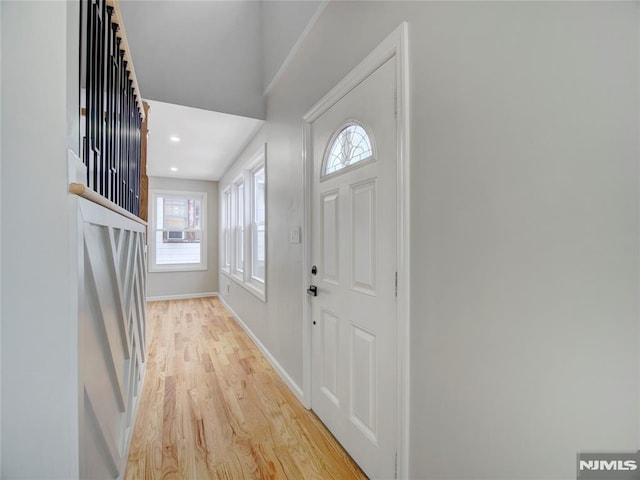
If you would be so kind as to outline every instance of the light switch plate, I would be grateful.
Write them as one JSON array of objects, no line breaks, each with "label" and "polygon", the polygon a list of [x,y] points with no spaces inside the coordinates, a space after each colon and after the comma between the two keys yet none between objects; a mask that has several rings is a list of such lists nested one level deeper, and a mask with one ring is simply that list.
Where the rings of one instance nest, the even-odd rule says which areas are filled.
[{"label": "light switch plate", "polygon": [[293,244],[299,244],[300,242],[300,227],[292,227],[290,230],[290,243]]}]

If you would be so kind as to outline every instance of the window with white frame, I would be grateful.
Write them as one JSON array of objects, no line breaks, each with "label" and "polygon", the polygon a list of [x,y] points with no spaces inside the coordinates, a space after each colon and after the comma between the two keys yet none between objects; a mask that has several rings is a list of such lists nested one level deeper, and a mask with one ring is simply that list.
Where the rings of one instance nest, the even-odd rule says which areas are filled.
[{"label": "window with white frame", "polygon": [[224,271],[230,272],[231,266],[231,224],[232,218],[231,214],[232,210],[231,197],[231,190],[228,186],[223,192],[223,199],[222,204],[223,212],[222,216],[223,234],[223,259],[222,263]]},{"label": "window with white frame", "polygon": [[150,272],[196,270],[203,270],[207,269],[206,246],[206,193],[202,192],[172,191],[151,190],[151,227],[153,232],[150,239]]},{"label": "window with white frame", "polygon": [[266,175],[264,150],[260,151],[253,160],[248,168],[230,185],[223,190],[221,201],[222,230],[221,237],[223,262],[222,271],[244,287],[264,301],[266,292]]},{"label": "window with white frame", "polygon": [[244,226],[246,221],[245,214],[245,195],[244,178],[240,178],[236,183],[236,195],[235,230],[235,260],[234,271],[242,277],[244,270],[244,255],[245,257]]},{"label": "window with white frame", "polygon": [[260,282],[265,282],[265,252],[266,248],[265,241],[265,171],[264,162],[255,167],[251,174],[252,202],[252,236],[251,249],[252,267],[251,278]]}]

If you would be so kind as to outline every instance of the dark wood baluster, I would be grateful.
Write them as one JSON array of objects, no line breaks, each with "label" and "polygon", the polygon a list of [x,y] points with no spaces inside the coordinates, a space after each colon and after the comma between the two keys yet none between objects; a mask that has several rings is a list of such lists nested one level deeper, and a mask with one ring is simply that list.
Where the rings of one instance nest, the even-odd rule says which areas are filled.
[{"label": "dark wood baluster", "polygon": [[140,213],[140,184],[142,173],[140,168],[142,115],[140,110],[141,100],[138,96],[128,64],[122,42],[118,35],[119,27],[115,21],[115,8],[107,6],[105,0],[82,0],[81,4],[83,68],[83,73],[86,111],[85,122],[86,140],[82,158],[87,168],[87,185],[98,193],[136,215]]},{"label": "dark wood baluster", "polygon": [[114,201],[114,180],[113,178],[115,158],[115,117],[114,112],[115,108],[115,79],[116,67],[115,63],[116,45],[116,37],[117,25],[113,23],[114,8],[107,7],[108,20],[107,37],[107,60],[106,64],[107,76],[106,119],[106,140],[105,151],[107,159],[107,169],[105,176],[107,183],[107,198]]},{"label": "dark wood baluster", "polygon": [[122,72],[123,68],[122,63],[123,59],[120,51],[121,39],[117,37],[116,59],[116,70],[115,74],[116,82],[114,103],[115,107],[114,118],[115,116],[115,125],[114,134],[115,138],[114,149],[114,166],[115,170],[114,175],[114,195],[112,200],[119,205],[120,200],[121,184],[121,173],[122,169],[121,162],[121,153],[122,111],[122,90],[123,86],[122,77]]},{"label": "dark wood baluster", "polygon": [[95,124],[96,128],[95,143],[95,149],[97,165],[97,191],[103,196],[105,196],[104,174],[105,168],[104,142],[105,138],[104,119],[105,74],[105,53],[104,49],[106,8],[104,1],[100,1],[97,11],[96,47],[96,88],[95,93],[96,97]]}]

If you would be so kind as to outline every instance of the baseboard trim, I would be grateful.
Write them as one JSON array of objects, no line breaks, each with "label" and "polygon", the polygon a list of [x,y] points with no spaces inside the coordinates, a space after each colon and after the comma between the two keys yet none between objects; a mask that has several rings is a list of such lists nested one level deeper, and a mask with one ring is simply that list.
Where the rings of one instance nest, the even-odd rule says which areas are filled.
[{"label": "baseboard trim", "polygon": [[158,301],[187,299],[200,298],[217,297],[219,296],[218,292],[208,292],[204,293],[195,293],[189,294],[171,295],[161,296],[147,297],[146,300],[148,302]]},{"label": "baseboard trim", "polygon": [[226,309],[230,312],[234,319],[249,336],[259,349],[265,356],[271,365],[288,387],[304,406],[303,395],[303,390],[289,375],[262,342],[258,338],[248,326],[236,313],[232,308],[225,300],[222,296],[218,296],[219,300],[222,302]]}]

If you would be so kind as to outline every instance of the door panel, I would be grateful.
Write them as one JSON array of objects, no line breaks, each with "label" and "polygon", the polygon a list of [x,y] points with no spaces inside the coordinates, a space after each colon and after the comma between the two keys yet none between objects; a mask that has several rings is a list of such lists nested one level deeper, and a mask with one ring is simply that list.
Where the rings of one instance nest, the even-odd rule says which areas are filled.
[{"label": "door panel", "polygon": [[[314,179],[312,185],[312,263],[317,266],[317,296],[312,299],[312,408],[370,478],[394,478],[395,463],[397,406],[395,273],[397,254],[396,188],[397,140],[394,95],[396,83],[396,60],[394,56],[338,101],[311,124],[314,162]],[[362,152],[361,130],[347,130],[354,135],[341,137],[336,133],[349,124],[360,126],[368,133],[374,156],[360,155],[361,161],[334,172],[335,155],[331,175],[323,176],[323,163],[326,151],[355,157],[358,150]],[[342,138],[339,148],[328,145],[335,138]]]},{"label": "door panel", "polygon": [[329,400],[339,407],[339,401],[337,396],[338,388],[338,369],[339,365],[338,356],[338,344],[339,334],[338,329],[340,321],[338,318],[325,310],[322,310],[321,314],[322,318],[320,323],[322,332],[322,390]]},{"label": "door panel", "polygon": [[371,180],[362,184],[351,186],[352,216],[351,252],[351,289],[375,296],[376,292],[376,263],[377,251],[376,247],[377,237],[376,221],[377,217],[376,206],[376,181]]},{"label": "door panel", "polygon": [[339,247],[339,235],[338,212],[339,191],[332,191],[324,194],[322,198],[322,255],[323,259],[322,263],[322,279],[326,282],[332,283],[338,285]]},{"label": "door panel", "polygon": [[376,414],[376,354],[376,336],[353,324],[352,331],[352,350],[351,371],[353,380],[351,396],[352,400],[351,407],[351,415],[354,422],[372,441],[377,442]]}]

